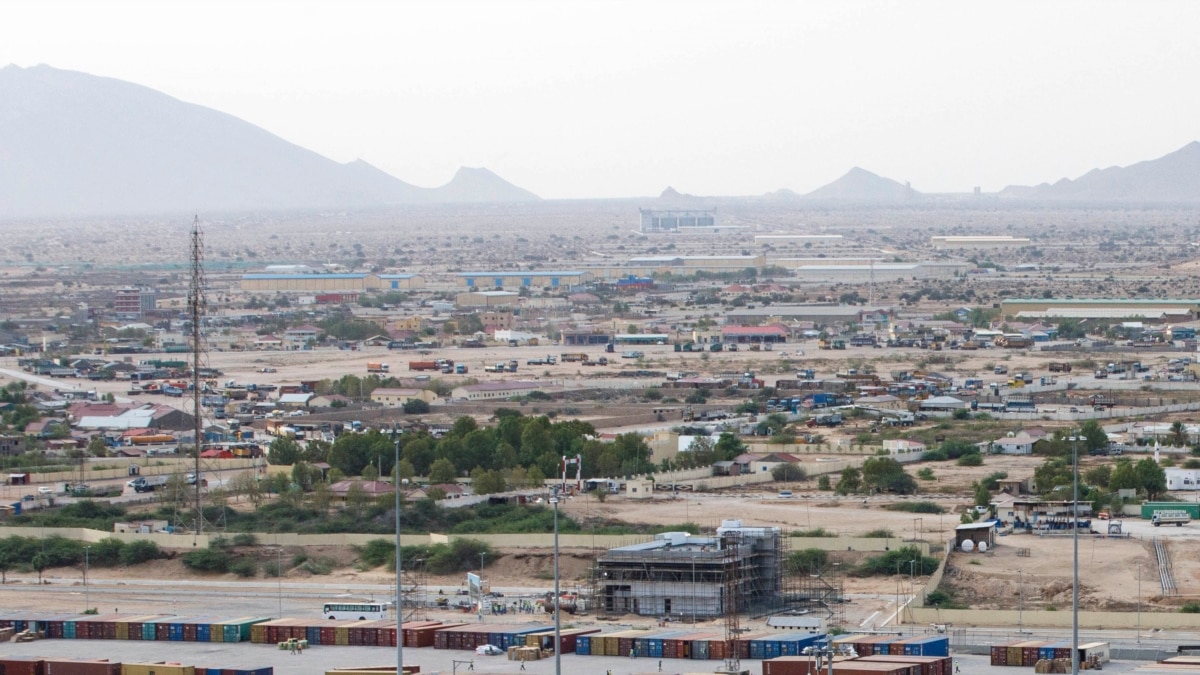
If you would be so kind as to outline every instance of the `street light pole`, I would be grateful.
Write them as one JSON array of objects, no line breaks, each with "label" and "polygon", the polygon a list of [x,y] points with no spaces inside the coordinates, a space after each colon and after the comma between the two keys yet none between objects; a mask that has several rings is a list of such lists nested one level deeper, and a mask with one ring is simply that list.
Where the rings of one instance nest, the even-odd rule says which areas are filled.
[{"label": "street light pole", "polygon": [[561,675],[561,608],[559,566],[558,507],[559,501],[558,490],[556,486],[550,501],[554,507],[554,612],[555,624],[554,628],[555,646],[554,650],[555,658],[555,675]]},{"label": "street light pole", "polygon": [[1018,588],[1019,592],[1019,621],[1018,623],[1019,633],[1023,633],[1023,570],[1018,569],[1019,579],[1019,584]]},{"label": "street light pole", "polygon": [[279,617],[282,618],[282,572],[282,545],[277,545],[277,570],[278,592],[278,605]]},{"label": "street light pole", "polygon": [[402,632],[403,616],[402,593],[402,564],[401,541],[401,483],[399,475],[400,443],[398,425],[393,425],[393,435],[395,455],[395,462],[393,468],[394,479],[393,484],[395,495],[395,578],[396,588],[395,595],[396,617],[396,669],[397,675],[403,675],[403,636]]},{"label": "street light pole", "polygon": [[696,555],[691,555],[692,569],[692,589],[691,593],[692,597],[692,607],[693,625],[695,625],[697,613],[696,606],[697,602],[696,575]]},{"label": "street light pole", "polygon": [[1079,645],[1078,628],[1079,598],[1079,570],[1078,533],[1079,515],[1078,502],[1079,498],[1078,489],[1079,482],[1078,451],[1078,445],[1081,440],[1086,442],[1087,438],[1082,436],[1077,431],[1070,439],[1073,443],[1073,500],[1072,509],[1073,521],[1072,525],[1073,539],[1073,571],[1072,604],[1073,611],[1072,624],[1072,675],[1078,675],[1079,669],[1079,656],[1078,649]]},{"label": "street light pole", "polygon": [[1140,645],[1141,630],[1140,632],[1141,616],[1141,585],[1142,569],[1139,563],[1138,570],[1138,587],[1137,610],[1137,635],[1136,642]]},{"label": "street light pole", "polygon": [[85,556],[84,578],[85,596],[85,612],[91,609],[90,606],[90,591],[88,583],[89,561],[90,546],[84,546]]}]

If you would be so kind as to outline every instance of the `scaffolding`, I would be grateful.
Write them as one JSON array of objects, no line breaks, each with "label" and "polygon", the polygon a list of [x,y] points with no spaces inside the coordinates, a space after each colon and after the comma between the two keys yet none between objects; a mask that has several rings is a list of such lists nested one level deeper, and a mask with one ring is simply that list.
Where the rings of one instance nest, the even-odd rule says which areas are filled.
[{"label": "scaffolding", "polygon": [[[779,610],[784,611],[806,610],[815,614],[824,612],[826,625],[842,625],[845,619],[844,611],[845,595],[843,578],[829,576],[830,567],[812,570],[802,569],[787,569],[779,596],[781,600]],[[789,548],[789,538],[785,538],[785,547]]]},{"label": "scaffolding", "polygon": [[[604,614],[633,614],[655,616],[674,621],[697,621],[726,617],[727,610],[754,615],[765,615],[779,606],[783,575],[783,544],[779,528],[742,528],[738,525],[719,528],[717,537],[698,537],[682,532],[660,534],[654,541],[612,549],[602,554],[597,561],[593,595],[597,611]],[[731,595],[726,589],[732,579],[735,589]]]}]

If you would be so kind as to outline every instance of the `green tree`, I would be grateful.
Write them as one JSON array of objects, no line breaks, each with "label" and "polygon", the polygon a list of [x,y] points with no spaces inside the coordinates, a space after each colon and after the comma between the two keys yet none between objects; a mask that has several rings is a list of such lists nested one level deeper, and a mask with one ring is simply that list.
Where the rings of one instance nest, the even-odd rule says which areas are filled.
[{"label": "green tree", "polygon": [[507,487],[505,479],[498,471],[490,470],[484,470],[480,467],[476,467],[471,473],[473,492],[478,495],[493,494],[506,491]]},{"label": "green tree", "polygon": [[1112,467],[1109,465],[1100,465],[1087,470],[1084,474],[1084,481],[1089,487],[1106,488],[1109,486],[1112,475]]},{"label": "green tree", "polygon": [[454,483],[457,477],[457,471],[454,465],[450,460],[444,458],[440,458],[431,465],[428,478],[431,484]]},{"label": "green tree", "polygon": [[880,491],[886,491],[901,494],[910,494],[916,492],[917,484],[914,478],[905,472],[901,464],[890,457],[870,457],[864,463],[862,469],[862,481],[865,486]]},{"label": "green tree", "polygon": [[713,449],[718,461],[728,461],[732,460],[739,455],[745,452],[747,447],[736,434],[727,431],[721,433]]},{"label": "green tree", "polygon": [[405,414],[415,415],[420,414],[428,414],[431,410],[430,404],[423,399],[413,398],[406,401],[403,405],[403,410]]},{"label": "green tree", "polygon": [[1165,492],[1167,487],[1165,472],[1152,457],[1147,457],[1138,461],[1134,467],[1134,471],[1137,477],[1140,488],[1145,491],[1148,500],[1153,501]]},{"label": "green tree", "polygon": [[1169,444],[1176,447],[1182,447],[1188,445],[1188,436],[1185,424],[1181,421],[1176,420],[1171,424],[1169,438]]},{"label": "green tree", "polygon": [[107,445],[106,445],[102,436],[95,436],[89,442],[87,448],[87,452],[94,457],[106,457],[108,453]]},{"label": "green tree", "polygon": [[991,494],[985,485],[979,483],[975,483],[974,501],[977,506],[988,507],[991,501]]},{"label": "green tree", "polygon": [[281,436],[273,440],[268,448],[267,459],[268,463],[275,465],[293,465],[298,459],[300,455],[300,445],[293,439]]},{"label": "green tree", "polygon": [[846,468],[841,471],[840,478],[836,486],[835,493],[844,495],[858,492],[862,486],[862,476],[859,468],[851,466]]},{"label": "green tree", "polygon": [[1084,422],[1080,428],[1080,435],[1086,438],[1085,446],[1087,451],[1099,450],[1108,447],[1110,440],[1097,420],[1091,419]]},{"label": "green tree", "polygon": [[1108,485],[1110,491],[1115,492],[1128,489],[1137,490],[1139,487],[1139,478],[1133,467],[1133,463],[1128,458],[1119,458],[1112,470],[1110,479]]},{"label": "green tree", "polygon": [[807,475],[804,469],[795,463],[784,463],[777,466],[772,469],[772,477],[775,481],[786,482],[802,481],[806,479]]},{"label": "green tree", "polygon": [[526,483],[532,487],[537,488],[542,488],[545,484],[546,477],[539,467],[535,465],[529,468],[526,477]]}]

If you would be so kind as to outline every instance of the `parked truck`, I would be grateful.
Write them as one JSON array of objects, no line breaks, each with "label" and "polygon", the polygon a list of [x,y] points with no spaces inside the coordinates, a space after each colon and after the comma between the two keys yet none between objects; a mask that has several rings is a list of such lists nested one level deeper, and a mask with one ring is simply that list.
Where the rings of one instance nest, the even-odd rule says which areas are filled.
[{"label": "parked truck", "polygon": [[575,362],[580,362],[588,360],[588,355],[585,353],[561,353],[561,359],[564,363]]},{"label": "parked truck", "polygon": [[1151,517],[1151,524],[1156,527],[1163,525],[1163,524],[1181,526],[1191,522],[1191,517],[1188,511],[1184,510],[1160,510],[1153,513]]},{"label": "parked truck", "polygon": [[1073,370],[1071,364],[1066,362],[1050,362],[1048,365],[1050,373],[1069,373]]},{"label": "parked truck", "polygon": [[131,484],[135,491],[139,493],[152,492],[166,486],[168,479],[166,476],[154,476],[150,477],[139,477],[133,480]]},{"label": "parked truck", "polygon": [[408,369],[411,371],[434,371],[439,370],[438,362],[434,361],[408,361]]},{"label": "parked truck", "polygon": [[367,362],[367,373],[385,373],[389,372],[389,364],[382,362]]}]

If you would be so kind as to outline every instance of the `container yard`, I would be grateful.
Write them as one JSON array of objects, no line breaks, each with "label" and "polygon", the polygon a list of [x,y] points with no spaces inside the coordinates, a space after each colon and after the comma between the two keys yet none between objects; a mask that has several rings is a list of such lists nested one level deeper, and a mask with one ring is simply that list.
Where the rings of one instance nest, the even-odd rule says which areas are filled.
[{"label": "container yard", "polygon": [[145,663],[124,663],[98,659],[6,658],[0,658],[0,673],[7,675],[273,675],[274,671],[273,667],[258,667],[254,668],[222,666],[198,666],[169,662]]}]

